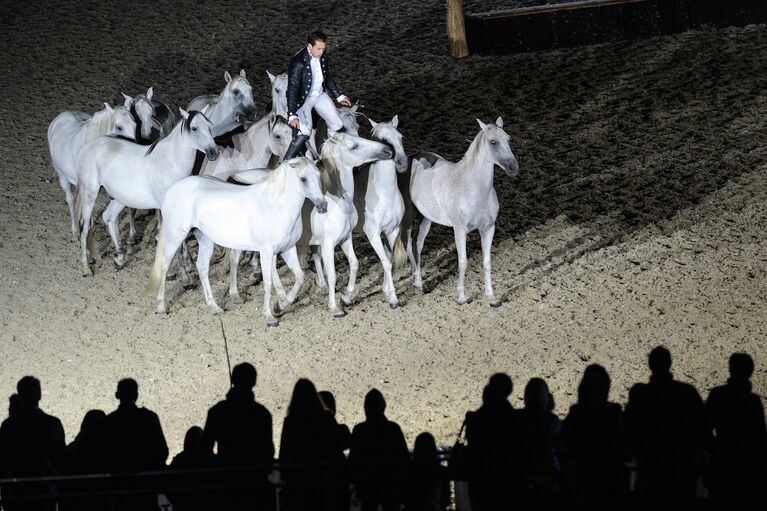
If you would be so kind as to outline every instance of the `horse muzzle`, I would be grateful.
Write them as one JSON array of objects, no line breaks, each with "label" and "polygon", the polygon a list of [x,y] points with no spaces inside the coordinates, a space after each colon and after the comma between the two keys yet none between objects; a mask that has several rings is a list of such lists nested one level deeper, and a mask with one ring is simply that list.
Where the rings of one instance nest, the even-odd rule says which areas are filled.
[{"label": "horse muzzle", "polygon": [[318,212],[318,213],[323,214],[327,212],[327,201],[324,199],[318,201],[314,201],[314,204]]},{"label": "horse muzzle", "polygon": [[519,172],[519,165],[516,158],[512,158],[503,164],[500,165],[503,169],[505,173],[508,177],[514,178],[518,176]]},{"label": "horse muzzle", "polygon": [[206,151],[206,157],[211,161],[215,161],[219,156],[219,152],[217,148],[213,148]]},{"label": "horse muzzle", "polygon": [[378,155],[378,159],[383,160],[387,160],[392,158],[394,154],[391,148],[387,147],[380,151]]}]

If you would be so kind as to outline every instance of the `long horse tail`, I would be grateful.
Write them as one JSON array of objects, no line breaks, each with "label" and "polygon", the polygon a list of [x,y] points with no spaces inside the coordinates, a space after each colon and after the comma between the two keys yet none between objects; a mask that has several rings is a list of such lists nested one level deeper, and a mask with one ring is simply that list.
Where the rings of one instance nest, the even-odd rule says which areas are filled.
[{"label": "long horse tail", "polygon": [[394,246],[393,255],[393,269],[396,271],[404,268],[405,264],[407,260],[407,254],[401,236],[397,236]]},{"label": "long horse tail", "polygon": [[155,295],[159,289],[160,281],[162,277],[162,268],[163,264],[166,240],[165,237],[165,231],[164,226],[160,230],[159,237],[156,249],[155,258],[150,278],[143,292],[143,297],[149,297]]}]

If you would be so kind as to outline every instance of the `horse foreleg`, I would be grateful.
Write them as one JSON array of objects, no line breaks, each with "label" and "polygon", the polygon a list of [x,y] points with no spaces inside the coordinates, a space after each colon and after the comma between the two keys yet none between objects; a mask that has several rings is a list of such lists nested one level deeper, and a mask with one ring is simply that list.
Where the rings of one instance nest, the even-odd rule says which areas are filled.
[{"label": "horse foreleg", "polygon": [[296,247],[295,246],[281,254],[283,259],[293,273],[295,278],[295,282],[287,296],[284,303],[281,301],[275,305],[275,313],[279,314],[283,311],[286,305],[294,302],[303,283],[304,277],[304,273],[298,256]]},{"label": "horse foreleg", "polygon": [[165,291],[167,273],[173,259],[184,240],[186,233],[179,237],[169,237],[159,243],[157,249],[163,251],[162,258],[162,267],[158,290],[156,298],[157,303],[156,314],[166,314]]},{"label": "horse foreleg", "polygon": [[279,322],[273,315],[271,308],[271,294],[273,265],[273,255],[267,251],[261,251],[259,254],[261,262],[264,293],[264,304],[263,308],[265,317],[267,322],[267,326],[274,327],[278,326]]},{"label": "horse foreleg", "polygon": [[209,269],[210,261],[216,244],[199,231],[195,230],[195,236],[198,242],[198,252],[196,265],[203,290],[204,298],[205,302],[215,315],[221,314],[225,311],[219,307],[214,298],[209,281]]},{"label": "horse foreleg", "polygon": [[128,241],[129,244],[135,244],[135,239],[136,233],[135,222],[136,210],[132,208],[129,208],[128,215],[129,226]]},{"label": "horse foreleg", "polygon": [[481,242],[483,255],[483,263],[484,275],[485,293],[492,307],[497,307],[501,305],[501,301],[495,298],[493,291],[491,276],[491,251],[495,228],[495,224],[492,224],[485,229],[480,231]]},{"label": "horse foreleg", "polygon": [[244,303],[238,291],[237,282],[237,275],[238,267],[242,251],[233,249],[229,251],[229,261],[230,265],[229,270],[230,279],[229,294],[230,301],[234,303]]},{"label": "horse foreleg", "polygon": [[252,276],[258,280],[262,279],[262,271],[260,270],[259,261],[260,258],[258,252],[253,252],[250,262],[253,270]]},{"label": "horse foreleg", "polygon": [[428,235],[432,222],[428,219],[424,217],[419,227],[416,245],[416,254],[413,274],[414,280],[413,285],[415,289],[423,292],[423,286],[421,274],[421,255],[426,236]]},{"label": "horse foreleg", "polygon": [[117,269],[121,269],[124,264],[125,249],[122,241],[119,236],[118,221],[120,212],[126,207],[123,204],[115,200],[112,200],[102,214],[102,219],[107,226],[110,235],[116,250],[116,256],[113,258]]},{"label": "horse foreleg", "polygon": [[395,308],[399,305],[394,288],[392,276],[392,265],[387,251],[383,245],[379,229],[366,222],[363,229],[371,245],[381,261],[384,273],[382,290],[386,297],[391,308]]},{"label": "horse foreleg", "polygon": [[456,244],[456,248],[458,256],[459,272],[457,288],[458,294],[457,303],[462,305],[468,302],[465,294],[464,283],[465,273],[467,266],[466,243],[466,239],[467,235],[466,231],[460,228],[454,227],[454,232]]},{"label": "horse foreleg", "polygon": [[350,233],[348,238],[341,243],[341,247],[347,258],[349,263],[349,278],[347,286],[346,293],[341,295],[342,304],[349,306],[352,302],[352,298],[356,283],[356,277],[359,266],[358,260],[353,248],[352,238],[352,234]]},{"label": "horse foreleg", "polygon": [[328,298],[329,308],[334,317],[342,317],[347,314],[342,309],[337,307],[335,296],[336,274],[334,260],[334,251],[335,247],[332,241],[323,241],[321,246],[322,258],[322,263],[324,266],[327,273]]}]

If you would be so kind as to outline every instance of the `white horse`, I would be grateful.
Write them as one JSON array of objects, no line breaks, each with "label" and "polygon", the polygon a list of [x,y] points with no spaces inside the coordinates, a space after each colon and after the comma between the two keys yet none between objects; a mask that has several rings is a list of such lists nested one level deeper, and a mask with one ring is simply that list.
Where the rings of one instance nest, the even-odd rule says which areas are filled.
[{"label": "white horse", "polygon": [[[204,108],[202,112],[181,112],[183,119],[165,138],[158,140],[148,147],[109,137],[100,137],[88,143],[81,151],[77,160],[77,172],[79,183],[81,241],[83,276],[92,275],[88,258],[92,238],[90,234],[92,212],[101,185],[112,199],[102,216],[112,238],[117,254],[114,260],[118,268],[124,264],[124,249],[117,227],[117,219],[120,212],[125,206],[137,209],[159,209],[168,188],[177,181],[191,174],[197,151],[203,151],[210,160],[218,157],[218,149],[211,134],[212,124],[205,115]],[[183,277],[187,277],[181,263],[180,268]]]},{"label": "white horse", "polygon": [[323,288],[325,284],[322,266],[327,272],[327,282],[329,294],[329,307],[334,317],[342,317],[346,313],[336,305],[335,293],[336,276],[334,258],[335,247],[340,244],[349,262],[350,273],[346,293],[341,296],[342,302],[347,305],[351,303],[358,267],[358,262],[352,244],[352,232],[358,221],[358,216],[354,203],[354,180],[352,172],[353,168],[378,160],[391,158],[394,154],[389,147],[381,143],[345,133],[337,133],[323,144],[321,151],[323,170],[322,179],[328,206],[327,214],[321,215],[313,208],[304,208],[304,224],[312,226],[310,232],[305,232],[304,244],[319,246],[320,253],[313,253],[319,287]]},{"label": "white horse", "polygon": [[287,73],[283,73],[276,76],[266,70],[271,85],[272,111],[274,114],[286,117],[288,113],[287,106],[287,97],[288,77]]},{"label": "white horse", "polygon": [[130,112],[130,104],[127,100],[125,105],[114,108],[104,102],[104,110],[99,111],[92,115],[84,112],[72,111],[66,111],[57,115],[50,124],[47,131],[49,149],[53,166],[65,195],[70,214],[72,235],[77,238],[79,230],[77,224],[75,210],[75,198],[72,187],[78,185],[75,165],[77,156],[80,150],[88,141],[103,135],[116,135],[135,140],[136,128],[136,123]]},{"label": "white horse", "polygon": [[[396,308],[399,304],[392,277],[392,265],[396,270],[402,267],[407,258],[400,234],[400,226],[405,210],[403,199],[398,187],[397,173],[405,173],[408,167],[408,160],[404,151],[401,134],[397,129],[399,116],[395,116],[390,122],[377,123],[369,118],[372,128],[372,137],[388,144],[395,150],[393,159],[377,161],[369,166],[363,166],[356,171],[354,200],[359,217],[355,231],[363,230],[381,262],[384,272],[383,285],[382,289],[391,308]],[[389,249],[384,247],[381,238],[382,232],[387,238]]]},{"label": "white horse", "polygon": [[236,173],[247,169],[268,168],[272,155],[277,156],[281,161],[286,152],[292,139],[292,129],[283,118],[270,113],[248,128],[245,132],[234,135],[232,139],[234,146],[224,149],[217,160],[204,162],[199,174],[217,177],[223,180]]},{"label": "white horse", "polygon": [[491,279],[491,248],[499,205],[493,182],[495,165],[501,167],[509,177],[515,177],[519,171],[518,163],[509,145],[510,137],[503,129],[503,120],[499,117],[494,124],[485,124],[478,119],[481,129],[460,161],[454,164],[437,156],[431,165],[426,157],[413,159],[410,187],[412,202],[424,217],[420,225],[417,240],[417,256],[414,262],[414,287],[422,290],[421,269],[421,251],[432,222],[453,227],[459,264],[459,275],[457,287],[459,304],[465,304],[467,300],[464,288],[464,277],[467,264],[466,247],[467,233],[476,229],[480,233],[483,257],[485,292],[491,306],[499,306],[501,302],[494,297]]},{"label": "white horse", "polygon": [[241,115],[249,119],[254,119],[257,111],[252,95],[252,88],[246,77],[245,71],[241,70],[239,74],[233,76],[226,70],[224,77],[227,84],[219,95],[204,95],[194,98],[187,107],[187,111],[200,110],[207,105],[211,106],[206,115],[214,125],[213,134],[214,138],[226,134],[243,124],[238,117]]},{"label": "white horse", "polygon": [[[280,323],[273,315],[271,307],[271,290],[273,283],[280,298],[274,309],[278,314],[288,304],[294,301],[303,282],[303,274],[297,254],[296,244],[302,233],[301,212],[305,199],[309,199],[321,213],[327,210],[327,203],[322,194],[319,169],[307,158],[295,158],[284,162],[275,170],[266,174],[253,171],[255,185],[243,186],[227,183],[209,177],[191,176],[176,183],[168,191],[162,205],[163,225],[151,277],[144,294],[157,293],[157,314],[166,314],[165,297],[165,276],[174,254],[192,228],[199,245],[196,265],[202,284],[205,302],[216,315],[223,312],[214,299],[208,277],[209,265],[215,244],[238,250],[259,251],[263,272],[264,296],[264,313],[268,326],[276,326]],[[281,255],[297,279],[290,292],[286,295],[276,274],[276,254]]]},{"label": "white horse", "polygon": [[149,87],[145,94],[141,94],[131,97],[122,92],[122,94],[126,101],[132,102],[133,112],[139,122],[141,138],[149,142],[165,136],[172,130],[176,123],[175,115],[169,105],[153,97],[153,87]]}]

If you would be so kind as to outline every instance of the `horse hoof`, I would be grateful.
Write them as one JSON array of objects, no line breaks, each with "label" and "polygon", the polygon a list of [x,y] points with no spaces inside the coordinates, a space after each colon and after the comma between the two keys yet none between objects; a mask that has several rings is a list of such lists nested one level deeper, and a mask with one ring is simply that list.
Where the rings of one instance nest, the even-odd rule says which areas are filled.
[{"label": "horse hoof", "polygon": [[280,302],[277,302],[274,306],[273,310],[274,314],[278,316],[282,314],[284,311],[285,310],[283,306],[281,306]]},{"label": "horse hoof", "polygon": [[89,270],[83,270],[82,275],[84,277],[92,277],[93,275],[93,274],[92,270],[88,269]]},{"label": "horse hoof", "polygon": [[425,294],[423,286],[421,286],[413,285],[412,288],[413,292],[417,294]]},{"label": "horse hoof", "polygon": [[230,296],[230,303],[237,304],[244,304],[245,302],[244,298],[238,293]]},{"label": "horse hoof", "polygon": [[267,320],[267,326],[270,327],[275,327],[279,326],[279,320],[275,319],[269,319],[271,320]]},{"label": "horse hoof", "polygon": [[489,301],[489,305],[494,308],[497,308],[501,306],[502,305],[502,301],[497,299],[493,299]]},{"label": "horse hoof", "polygon": [[124,264],[120,264],[116,261],[114,261],[113,264],[115,271],[120,271],[124,266]]},{"label": "horse hoof", "polygon": [[334,318],[341,318],[345,317],[347,313],[344,311],[339,309],[334,311],[333,310],[332,314]]},{"label": "horse hoof", "polygon": [[211,310],[213,314],[213,315],[218,316],[223,315],[225,311],[221,308],[217,306],[211,306]]},{"label": "horse hoof", "polygon": [[393,302],[390,302],[389,305],[391,309],[395,309],[399,307],[399,302],[397,301]]},{"label": "horse hoof", "polygon": [[352,303],[352,302],[351,298],[345,295],[341,295],[341,300],[342,304],[346,306],[350,306]]},{"label": "horse hoof", "polygon": [[456,303],[459,305],[465,305],[470,302],[465,298],[460,298],[456,300]]}]

